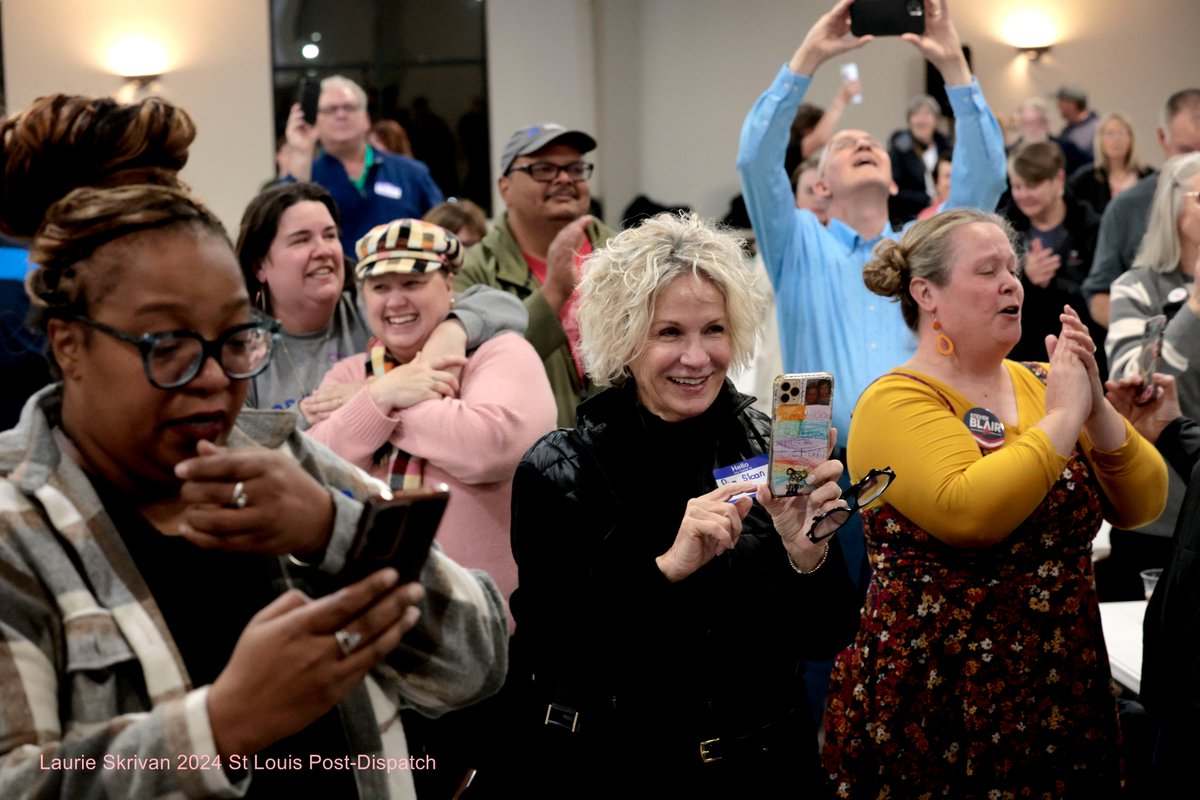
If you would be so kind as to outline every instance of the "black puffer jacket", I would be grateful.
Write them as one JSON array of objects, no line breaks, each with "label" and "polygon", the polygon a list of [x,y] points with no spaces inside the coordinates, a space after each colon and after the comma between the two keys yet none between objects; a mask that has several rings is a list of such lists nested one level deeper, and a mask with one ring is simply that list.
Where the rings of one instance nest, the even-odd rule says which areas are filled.
[{"label": "black puffer jacket", "polygon": [[[517,624],[509,680],[540,727],[550,701],[578,711],[582,736],[572,736],[569,751],[554,751],[555,762],[592,776],[620,749],[623,762],[633,754],[680,797],[683,786],[704,785],[705,775],[697,750],[700,740],[731,736],[785,719],[802,720],[789,753],[793,797],[815,769],[816,746],[802,678],[803,659],[828,657],[849,642],[857,627],[858,603],[835,538],[824,566],[812,575],[796,575],[767,513],[755,504],[735,548],[675,585],[668,582],[654,563],[673,543],[688,500],[715,489],[712,471],[767,451],[770,422],[727,382],[708,412],[689,420],[668,424],[639,407],[633,382],[593,397],[579,406],[577,428],[548,433],[524,456],[514,479],[512,539],[520,580],[511,604]],[[536,735],[528,754],[543,764],[554,746]],[[627,782],[629,769],[613,778]]]}]

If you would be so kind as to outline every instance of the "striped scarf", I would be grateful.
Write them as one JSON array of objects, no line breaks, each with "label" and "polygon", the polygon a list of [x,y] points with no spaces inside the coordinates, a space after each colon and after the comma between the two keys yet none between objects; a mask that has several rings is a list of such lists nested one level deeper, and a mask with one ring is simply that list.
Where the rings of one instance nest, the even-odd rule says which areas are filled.
[{"label": "striped scarf", "polygon": [[[390,488],[394,490],[406,490],[420,488],[423,482],[423,469],[425,461],[422,457],[412,455],[390,443],[385,443],[374,453],[373,460],[375,464],[388,464],[387,474]],[[372,337],[367,344],[366,372],[368,376],[381,377],[401,363],[391,356],[382,342],[376,337]]]}]

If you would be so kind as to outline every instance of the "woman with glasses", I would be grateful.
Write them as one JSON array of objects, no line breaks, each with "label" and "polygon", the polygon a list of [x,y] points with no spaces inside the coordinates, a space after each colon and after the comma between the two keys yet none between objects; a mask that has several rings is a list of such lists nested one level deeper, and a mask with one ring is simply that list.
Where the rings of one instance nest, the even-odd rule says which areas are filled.
[{"label": "woman with glasses", "polygon": [[[78,188],[50,206],[33,242],[28,290],[60,381],[31,398],[17,427],[0,435],[0,611],[5,731],[0,747],[0,797],[76,797],[88,796],[411,797],[411,773],[387,770],[385,759],[408,758],[397,710],[413,704],[434,715],[485,696],[501,683],[506,667],[503,604],[492,583],[434,552],[417,583],[398,585],[395,570],[382,570],[325,597],[312,599],[293,587],[293,579],[341,570],[365,502],[379,488],[346,463],[299,435],[290,416],[242,411],[249,380],[271,362],[278,326],[254,312],[231,245],[218,219],[179,188],[173,169],[155,172],[116,169],[100,181],[118,188]],[[69,140],[89,124],[60,106],[44,110],[50,124],[5,123],[10,139],[34,143],[21,166],[32,186],[64,186],[64,168],[94,179],[95,139]],[[167,132],[185,152],[192,135],[167,118],[141,137],[123,137],[129,158]]]},{"label": "woman with glasses", "polygon": [[[363,351],[371,334],[362,297],[357,295],[351,262],[345,258],[339,238],[339,209],[330,193],[316,183],[286,183],[265,190],[249,204],[243,216],[237,242],[238,257],[255,306],[280,320],[282,327],[277,356],[251,384],[247,404],[258,409],[295,409],[301,412],[303,427],[326,418],[359,389],[361,384],[317,391],[325,375],[338,361]],[[499,290],[481,286],[464,291],[453,311],[430,337],[426,355],[461,356],[504,331],[524,332],[528,317],[520,301]]]},{"label": "woman with glasses", "polygon": [[[806,479],[817,488],[808,496],[772,499],[765,486],[738,480],[719,486],[715,471],[730,467],[734,475],[764,461],[769,448],[769,421],[726,381],[727,369],[750,358],[764,302],[744,262],[740,242],[697,218],[659,215],[609,241],[585,265],[579,309],[582,350],[590,377],[604,390],[580,404],[576,427],[547,434],[524,457],[514,479],[512,541],[520,580],[511,605],[517,622],[508,692],[524,763],[513,788],[525,797],[614,797],[634,786],[644,796],[719,797],[819,796],[814,720],[807,703],[802,664],[806,657],[829,657],[853,633],[856,598],[836,538],[815,543],[807,537],[813,515],[840,507],[836,460],[819,465]],[[821,535],[836,529],[840,517],[827,520]]]},{"label": "woman with glasses", "polygon": [[1046,337],[1050,363],[1017,363],[1004,358],[1020,337],[1023,293],[1009,225],[994,214],[958,209],[915,223],[900,241],[881,244],[863,276],[874,293],[898,300],[906,323],[918,336],[917,353],[872,384],[858,400],[849,437],[848,458],[852,477],[885,462],[900,476],[886,494],[862,514],[873,571],[857,639],[835,662],[827,710],[823,758],[839,797],[1116,797],[1121,794],[1120,739],[1092,572],[1091,541],[1105,516],[1116,525],[1140,525],[1161,513],[1167,482],[1162,460],[1105,399],[1087,329],[1068,305],[1063,307],[1058,335]]}]

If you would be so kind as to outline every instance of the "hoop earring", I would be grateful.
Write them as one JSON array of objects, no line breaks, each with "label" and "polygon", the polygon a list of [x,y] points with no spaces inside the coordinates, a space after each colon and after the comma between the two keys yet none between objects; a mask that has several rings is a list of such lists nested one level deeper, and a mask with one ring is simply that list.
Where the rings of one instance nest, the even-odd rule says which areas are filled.
[{"label": "hoop earring", "polygon": [[268,313],[268,305],[266,284],[260,284],[254,298],[254,305],[265,313]]},{"label": "hoop earring", "polygon": [[941,322],[935,319],[932,324],[933,330],[937,332],[936,348],[938,353],[943,356],[949,356],[953,354],[955,350],[955,346],[952,340],[943,332]]}]

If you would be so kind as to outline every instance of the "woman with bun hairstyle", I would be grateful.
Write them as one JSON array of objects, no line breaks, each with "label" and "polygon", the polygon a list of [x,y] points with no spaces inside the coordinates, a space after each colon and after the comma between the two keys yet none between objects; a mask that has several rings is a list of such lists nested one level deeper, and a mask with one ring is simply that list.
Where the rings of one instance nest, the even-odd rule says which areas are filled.
[{"label": "woman with bun hairstyle", "polygon": [[827,736],[822,757],[840,797],[1117,797],[1121,790],[1118,724],[1093,581],[1090,542],[1104,518],[1127,528],[1151,520],[1163,509],[1167,477],[1162,459],[1105,399],[1087,329],[1069,306],[1062,309],[1059,334],[1045,339],[1050,363],[1017,363],[1004,358],[1020,337],[1023,293],[1009,225],[993,214],[961,208],[917,223],[898,241],[883,242],[863,271],[866,284],[876,294],[898,300],[906,323],[918,336],[918,350],[909,361],[875,381],[857,401],[849,437],[848,464],[852,481],[879,464],[891,465],[899,479],[863,516],[873,572],[856,640],[835,662],[826,716]]}]

